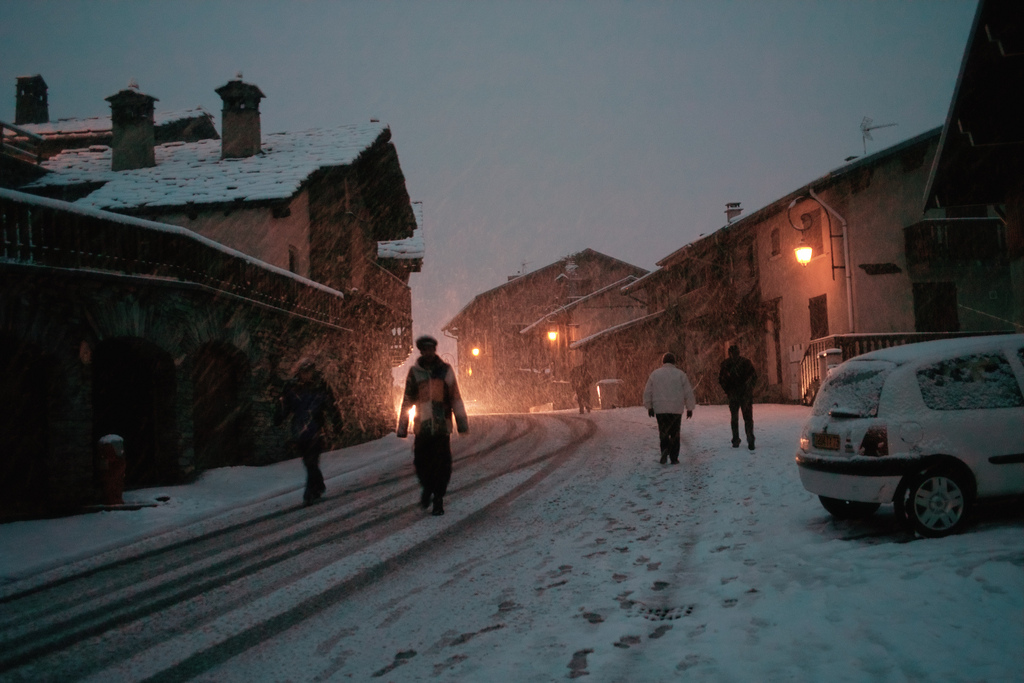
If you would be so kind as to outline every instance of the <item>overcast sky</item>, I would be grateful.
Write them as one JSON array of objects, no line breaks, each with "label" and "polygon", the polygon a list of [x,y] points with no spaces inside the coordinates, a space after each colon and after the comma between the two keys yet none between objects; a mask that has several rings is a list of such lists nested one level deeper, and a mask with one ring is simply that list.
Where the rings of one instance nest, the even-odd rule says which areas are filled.
[{"label": "overcast sky", "polygon": [[863,153],[860,120],[899,124],[874,131],[868,154],[944,123],[977,2],[973,0],[898,1],[706,2],[506,1],[424,2],[46,2],[6,0],[0,25],[0,81],[10,90],[0,103],[0,120],[14,121],[16,76],[42,74],[49,87],[50,119],[109,114],[105,99],[136,78],[142,91],[158,98],[158,112],[202,105],[220,119],[220,100],[213,90],[241,73],[267,95],[261,106],[263,133],[336,126],[376,118],[390,125],[411,198],[424,204],[427,252],[423,273],[413,276],[415,333],[434,333],[476,295],[526,268],[527,272],[588,247],[645,268],[688,242],[723,225],[725,203],[739,201],[750,212],[842,164],[845,157]]}]

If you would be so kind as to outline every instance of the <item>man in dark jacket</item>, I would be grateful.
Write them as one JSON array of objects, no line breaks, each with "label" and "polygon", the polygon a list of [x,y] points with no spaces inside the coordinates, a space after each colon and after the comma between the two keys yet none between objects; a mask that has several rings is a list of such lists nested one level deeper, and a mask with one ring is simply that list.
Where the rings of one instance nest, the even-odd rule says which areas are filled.
[{"label": "man in dark jacket", "polygon": [[593,378],[585,364],[581,364],[570,370],[570,379],[577,401],[580,413],[591,412],[591,388],[594,383]]},{"label": "man in dark jacket", "polygon": [[328,421],[340,422],[333,396],[329,389],[317,375],[314,364],[310,359],[300,362],[294,379],[287,384],[277,402],[275,412],[275,424],[280,425],[286,417],[291,416],[291,438],[289,442],[301,457],[307,473],[306,484],[303,499],[307,505],[320,498],[326,489],[319,463],[320,454],[325,449],[324,427]]},{"label": "man in dark jacket", "polygon": [[408,435],[409,410],[415,406],[414,430],[414,467],[422,487],[421,506],[425,509],[433,502],[433,515],[444,515],[443,499],[450,481],[452,466],[450,439],[453,413],[459,434],[468,433],[468,420],[453,369],[436,354],[437,340],[429,336],[417,338],[416,345],[422,355],[410,369],[407,377],[397,432],[399,439]]},{"label": "man in dark jacket", "polygon": [[740,355],[737,345],[731,345],[728,350],[728,358],[723,361],[720,368],[719,381],[728,398],[731,417],[732,446],[737,449],[741,442],[738,429],[738,413],[742,413],[748,448],[752,452],[755,448],[752,411],[753,389],[757,378],[757,374],[750,360]]}]

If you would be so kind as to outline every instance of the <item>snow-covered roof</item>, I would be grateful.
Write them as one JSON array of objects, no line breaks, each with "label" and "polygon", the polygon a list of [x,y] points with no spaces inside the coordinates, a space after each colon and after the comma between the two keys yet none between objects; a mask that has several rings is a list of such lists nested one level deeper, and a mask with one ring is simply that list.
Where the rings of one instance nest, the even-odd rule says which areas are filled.
[{"label": "snow-covered roof", "polygon": [[416,227],[412,236],[404,239],[378,242],[378,258],[385,258],[407,260],[424,259],[425,251],[425,245],[423,235],[423,215],[421,202],[413,202],[412,206],[416,222]]},{"label": "snow-covered roof", "polygon": [[250,157],[221,159],[221,141],[169,142],[155,147],[155,167],[113,172],[111,168],[111,151],[109,147],[96,145],[86,149],[66,150],[41,164],[51,173],[25,187],[30,189],[100,182],[105,184],[75,204],[113,210],[147,207],[169,207],[211,203],[284,199],[293,196],[312,173],[323,167],[348,165],[389,130],[385,124],[373,122],[330,129],[320,129],[289,133],[277,133],[264,136],[260,153]]},{"label": "snow-covered roof", "polygon": [[622,279],[608,285],[557,308],[546,314],[536,321],[520,331],[521,334],[525,334],[547,320],[561,312],[569,310],[583,302],[601,295],[617,287],[623,287],[638,279],[634,276],[630,275]]},{"label": "snow-covered roof", "polygon": [[621,289],[624,294],[640,287],[641,283],[645,283],[651,277],[664,272],[664,268],[658,268],[654,270],[633,281],[623,285]]},{"label": "snow-covered roof", "polygon": [[572,343],[569,346],[570,349],[577,349],[597,339],[621,330],[647,322],[661,316],[665,313],[664,309],[658,311],[639,318],[610,327]]},{"label": "snow-covered roof", "polygon": [[[110,115],[84,118],[63,118],[53,122],[36,124],[21,124],[21,128],[45,138],[68,136],[79,137],[109,133],[113,130]],[[165,112],[156,112],[153,117],[156,127],[184,120],[203,117],[213,117],[210,113],[200,106],[195,108]]]}]

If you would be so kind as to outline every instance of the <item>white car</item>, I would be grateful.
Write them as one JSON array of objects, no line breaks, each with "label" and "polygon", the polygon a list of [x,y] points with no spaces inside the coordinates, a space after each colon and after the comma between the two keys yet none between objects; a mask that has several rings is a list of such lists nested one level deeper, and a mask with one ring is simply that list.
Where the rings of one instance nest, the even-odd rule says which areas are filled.
[{"label": "white car", "polygon": [[813,403],[811,415],[802,431],[796,459],[802,484],[836,518],[850,518],[871,515],[882,504],[894,503],[897,518],[907,521],[919,535],[934,537],[960,532],[975,500],[1024,494],[1024,334],[1015,334],[951,339],[898,346],[854,357],[831,370]]}]

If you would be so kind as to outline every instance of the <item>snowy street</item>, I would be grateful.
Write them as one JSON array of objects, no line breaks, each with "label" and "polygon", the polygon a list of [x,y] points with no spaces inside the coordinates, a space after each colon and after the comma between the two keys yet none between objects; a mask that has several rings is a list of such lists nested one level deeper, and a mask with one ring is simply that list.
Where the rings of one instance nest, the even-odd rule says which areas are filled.
[{"label": "snowy street", "polygon": [[681,465],[658,465],[657,426],[643,409],[470,417],[471,434],[454,440],[455,468],[443,518],[420,510],[409,442],[394,436],[323,456],[327,497],[309,508],[301,507],[302,466],[298,460],[263,468],[227,468],[209,472],[193,485],[130,491],[124,496],[142,509],[0,525],[0,680],[409,681],[562,680],[586,676],[593,681],[812,681],[1016,681],[1024,679],[1024,523],[1019,506],[983,510],[965,535],[924,541],[895,526],[890,505],[862,522],[835,522],[800,484],[793,458],[799,429],[810,409],[800,406],[754,405],[758,450],[731,449],[726,406],[700,406],[684,424]]}]

